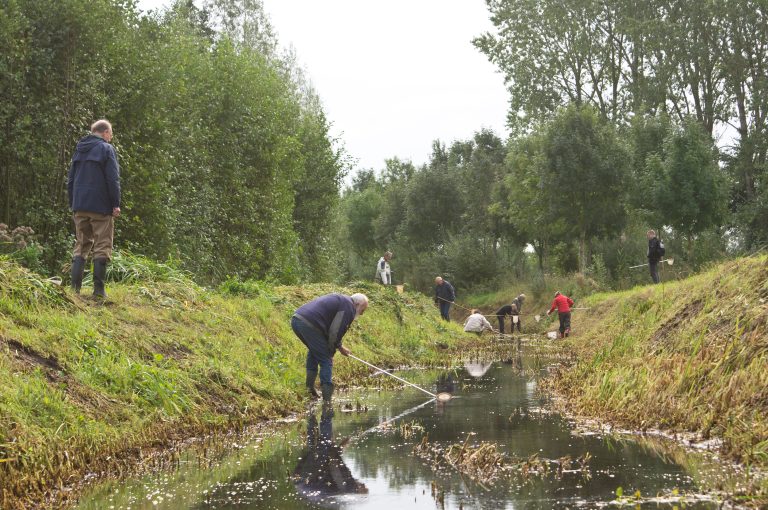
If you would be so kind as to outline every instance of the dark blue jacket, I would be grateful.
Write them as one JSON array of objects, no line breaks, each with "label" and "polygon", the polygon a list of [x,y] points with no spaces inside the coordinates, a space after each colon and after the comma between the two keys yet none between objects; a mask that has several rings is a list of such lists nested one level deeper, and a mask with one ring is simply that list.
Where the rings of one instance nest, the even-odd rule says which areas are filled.
[{"label": "dark blue jacket", "polygon": [[343,337],[356,315],[356,310],[351,298],[341,294],[327,294],[305,304],[298,308],[294,313],[301,319],[320,330],[327,337],[329,348],[333,350],[341,346]]},{"label": "dark blue jacket", "polygon": [[443,285],[435,285],[435,303],[443,302],[446,300],[451,302],[455,301],[455,291],[453,286],[447,280],[443,279]]},{"label": "dark blue jacket", "polygon": [[660,245],[660,240],[656,237],[654,237],[648,240],[648,253],[647,257],[650,263],[658,263],[662,257],[659,253]]},{"label": "dark blue jacket", "polygon": [[114,148],[102,138],[94,135],[88,135],[80,140],[73,155],[67,182],[70,210],[107,214],[111,215],[115,207],[120,207],[120,195],[119,168]]}]

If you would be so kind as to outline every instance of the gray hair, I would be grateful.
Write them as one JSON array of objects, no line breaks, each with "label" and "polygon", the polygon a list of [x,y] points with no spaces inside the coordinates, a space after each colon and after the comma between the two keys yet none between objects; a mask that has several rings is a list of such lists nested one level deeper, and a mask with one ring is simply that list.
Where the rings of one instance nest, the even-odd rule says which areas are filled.
[{"label": "gray hair", "polygon": [[90,129],[92,133],[104,133],[108,131],[112,131],[112,125],[107,119],[101,119],[96,121],[92,124]]},{"label": "gray hair", "polygon": [[355,293],[350,296],[351,299],[353,303],[356,307],[360,305],[365,305],[367,308],[369,301],[367,297],[367,296],[361,293]]}]

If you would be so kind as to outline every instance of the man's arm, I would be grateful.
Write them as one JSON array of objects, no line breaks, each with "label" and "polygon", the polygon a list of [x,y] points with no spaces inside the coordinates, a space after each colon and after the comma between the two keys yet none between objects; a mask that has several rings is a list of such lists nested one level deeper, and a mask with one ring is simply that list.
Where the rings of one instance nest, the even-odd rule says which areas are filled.
[{"label": "man's arm", "polygon": [[107,158],[105,164],[105,178],[110,201],[113,209],[113,216],[116,209],[118,215],[119,214],[121,202],[121,190],[119,178],[119,166],[117,162],[115,151],[113,147],[107,144]]}]

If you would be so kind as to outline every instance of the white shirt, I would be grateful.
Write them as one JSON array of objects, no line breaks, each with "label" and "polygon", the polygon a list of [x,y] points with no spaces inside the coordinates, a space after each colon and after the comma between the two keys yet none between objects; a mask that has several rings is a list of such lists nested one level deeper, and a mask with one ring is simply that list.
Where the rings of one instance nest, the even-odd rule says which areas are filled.
[{"label": "white shirt", "polygon": [[466,332],[474,332],[479,333],[486,329],[492,330],[492,327],[488,320],[480,313],[474,313],[468,317],[465,323],[464,330]]},{"label": "white shirt", "polygon": [[377,264],[376,273],[376,280],[386,285],[391,284],[391,272],[390,267],[386,259],[382,256],[379,260]]}]

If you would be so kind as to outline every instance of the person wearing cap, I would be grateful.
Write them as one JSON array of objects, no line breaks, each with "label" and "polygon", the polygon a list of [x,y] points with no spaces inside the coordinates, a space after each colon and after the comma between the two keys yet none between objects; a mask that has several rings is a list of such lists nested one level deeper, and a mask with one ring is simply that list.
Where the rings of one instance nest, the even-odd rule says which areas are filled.
[{"label": "person wearing cap", "polygon": [[451,283],[439,276],[435,278],[435,296],[434,300],[435,304],[439,306],[441,316],[445,321],[450,321],[450,317],[449,314],[451,305],[455,300],[455,290]]},{"label": "person wearing cap", "polygon": [[521,292],[511,303],[514,304],[517,310],[517,319],[515,322],[515,314],[513,314],[512,319],[512,324],[511,328],[513,333],[513,331],[516,323],[519,332],[521,333],[521,324],[522,306],[526,298],[525,294]]},{"label": "person wearing cap", "polygon": [[489,322],[477,309],[473,309],[470,316],[466,320],[464,326],[464,331],[476,333],[479,336],[486,330],[493,332],[493,328]]},{"label": "person wearing cap", "polygon": [[385,285],[392,285],[392,272],[389,263],[392,257],[392,252],[388,251],[379,259],[377,264],[376,273],[376,281]]},{"label": "person wearing cap", "polygon": [[550,309],[545,313],[548,317],[557,307],[560,326],[559,328],[560,338],[568,337],[570,332],[570,323],[571,313],[570,308],[575,303],[572,299],[564,295],[558,291],[556,293]]},{"label": "person wearing cap", "polygon": [[350,296],[334,293],[321,296],[299,307],[294,313],[291,320],[291,326],[295,334],[308,349],[306,360],[306,385],[311,397],[319,398],[314,386],[319,371],[323,401],[330,403],[334,387],[332,380],[333,357],[337,350],[347,357],[352,352],[342,344],[342,339],[354,320],[365,312],[368,306],[368,298],[363,294],[357,293]]},{"label": "person wearing cap", "polygon": [[[495,312],[499,325],[499,332],[503,335],[505,332],[505,317],[508,316],[513,317],[518,316],[518,322],[519,320],[519,313],[516,305],[513,301],[513,303],[505,305],[501,307]],[[511,331],[512,334],[514,331],[515,324],[513,318],[512,320]]]}]

